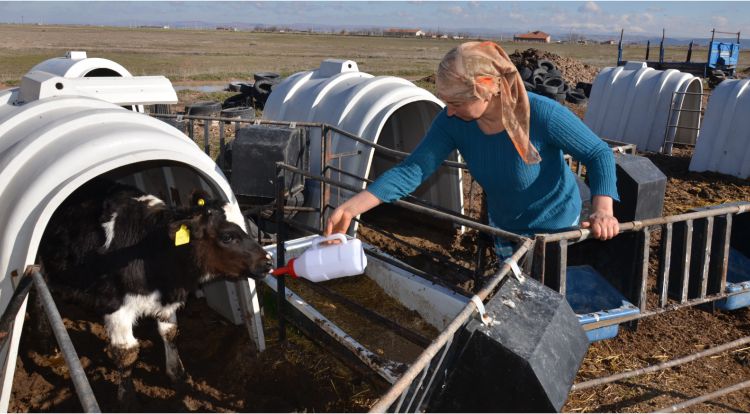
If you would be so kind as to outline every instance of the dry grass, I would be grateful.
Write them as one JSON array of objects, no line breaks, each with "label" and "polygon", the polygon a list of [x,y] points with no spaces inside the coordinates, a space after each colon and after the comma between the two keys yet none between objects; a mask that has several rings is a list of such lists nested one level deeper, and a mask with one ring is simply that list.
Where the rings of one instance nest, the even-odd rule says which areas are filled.
[{"label": "dry grass", "polygon": [[[328,58],[351,59],[357,62],[360,70],[377,75],[393,75],[415,80],[432,73],[445,52],[460,42],[455,40],[367,37],[307,34],[232,32],[201,30],[173,30],[62,26],[0,25],[0,83],[13,85],[32,67],[45,59],[62,56],[69,50],[85,50],[92,56],[110,59],[120,63],[135,75],[165,75],[175,82],[200,81],[224,81],[248,78],[255,72],[272,71],[286,75],[318,67],[322,59]],[[500,42],[509,53],[533,47],[596,66],[612,66],[617,59],[617,47],[613,45],[533,44],[526,43]],[[625,47],[624,59],[642,59],[645,53],[645,46]],[[686,47],[666,49],[667,60],[683,60],[686,53]],[[695,49],[693,61],[700,61],[705,54],[705,49]],[[744,51],[740,59],[743,69],[750,60],[750,52]],[[652,48],[651,59],[658,58],[658,48]]]}]

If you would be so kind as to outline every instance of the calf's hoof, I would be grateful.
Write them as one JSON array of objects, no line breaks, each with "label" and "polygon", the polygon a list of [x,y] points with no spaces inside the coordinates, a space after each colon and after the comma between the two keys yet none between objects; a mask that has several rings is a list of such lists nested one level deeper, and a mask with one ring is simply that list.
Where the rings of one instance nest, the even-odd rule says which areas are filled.
[{"label": "calf's hoof", "polygon": [[178,384],[183,383],[187,380],[188,376],[181,361],[178,360],[173,366],[168,366],[166,370],[167,375],[173,383]]}]

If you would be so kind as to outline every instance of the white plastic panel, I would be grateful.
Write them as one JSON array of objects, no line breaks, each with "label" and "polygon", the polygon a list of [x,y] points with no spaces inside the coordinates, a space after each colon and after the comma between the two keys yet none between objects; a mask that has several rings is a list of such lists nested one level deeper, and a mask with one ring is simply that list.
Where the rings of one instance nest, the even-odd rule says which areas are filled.
[{"label": "white plastic panel", "polygon": [[658,152],[671,152],[671,141],[682,143],[695,144],[698,133],[702,86],[700,78],[672,69],[661,71],[647,67],[646,62],[629,62],[624,66],[603,68],[594,81],[584,121],[596,134],[603,138],[635,144],[639,150]]},{"label": "white plastic panel", "polygon": [[732,175],[743,179],[750,178],[750,79],[743,80],[726,80],[720,83],[713,91],[708,102],[699,138],[688,169],[695,172],[712,171]]},{"label": "white plastic panel", "polygon": [[[425,134],[433,119],[442,108],[444,104],[432,94],[404,79],[390,76],[374,76],[359,71],[355,61],[330,59],[322,62],[319,69],[292,75],[273,88],[263,111],[263,119],[286,121],[304,121],[330,124],[375,143],[405,152],[412,151]],[[346,154],[332,165],[357,176],[374,179],[387,169],[396,164],[390,159],[376,155],[370,147],[334,133],[330,151],[334,154]],[[438,206],[457,212],[463,212],[461,170],[442,168],[415,192],[416,196]],[[321,174],[321,138],[319,132],[312,129],[310,139],[310,171],[315,174]],[[319,206],[320,194],[318,183],[313,183],[307,187],[306,206]],[[333,188],[331,192],[330,204],[336,206],[352,196],[350,192]],[[330,178],[361,188],[365,187],[361,181],[332,171]],[[306,224],[318,228],[318,214],[299,214],[298,218]],[[454,152],[449,159],[456,160],[457,156]]]},{"label": "white plastic panel", "polygon": [[38,71],[48,72],[62,77],[71,78],[76,78],[90,76],[94,74],[98,76],[111,76],[132,77],[131,73],[125,68],[116,62],[107,59],[97,58],[88,58],[86,51],[72,51],[67,53],[65,57],[53,58],[40,63],[33,67],[29,72]]}]

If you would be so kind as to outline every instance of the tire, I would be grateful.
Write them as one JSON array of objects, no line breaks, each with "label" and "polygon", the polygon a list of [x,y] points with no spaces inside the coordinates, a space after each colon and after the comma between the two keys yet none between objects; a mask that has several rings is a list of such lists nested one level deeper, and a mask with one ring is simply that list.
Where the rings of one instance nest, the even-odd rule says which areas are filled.
[{"label": "tire", "polygon": [[225,109],[239,107],[253,107],[253,99],[251,95],[247,94],[239,94],[230,97],[225,100],[222,105],[222,108]]},{"label": "tire", "polygon": [[586,98],[590,97],[591,89],[592,89],[592,85],[591,83],[583,82],[578,82],[575,88],[578,89],[582,90]]},{"label": "tire", "polygon": [[239,92],[244,94],[251,95],[253,91],[253,84],[245,83],[240,83],[239,86],[240,84]]},{"label": "tire", "polygon": [[532,91],[535,89],[535,85],[534,84],[527,81],[523,81],[524,85],[526,91]]},{"label": "tire", "polygon": [[230,82],[228,85],[227,90],[231,92],[240,92],[240,90],[242,83],[236,82]]},{"label": "tire", "polygon": [[271,80],[264,80],[262,79],[257,81],[253,85],[253,93],[260,95],[268,95],[271,91],[274,84]]},{"label": "tire", "polygon": [[256,108],[263,109],[266,102],[273,86],[272,82],[268,80],[262,80],[262,79],[255,82],[253,86],[253,98],[255,102]]},{"label": "tire", "polygon": [[719,85],[721,82],[725,80],[725,78],[721,77],[716,77],[712,76],[708,78],[708,86],[712,89]]},{"label": "tire", "polygon": [[539,68],[543,68],[545,71],[549,72],[556,69],[556,68],[555,64],[548,60],[539,60],[537,64],[538,69]]},{"label": "tire", "polygon": [[531,83],[535,85],[535,87],[542,84],[544,80],[544,76],[540,75],[536,75],[532,77],[532,79]]},{"label": "tire", "polygon": [[549,76],[554,77],[561,77],[562,79],[562,73],[560,70],[556,69],[551,69],[553,70],[548,70],[548,72]]},{"label": "tire", "polygon": [[559,93],[563,92],[565,83],[563,79],[558,77],[547,77],[543,82],[543,86],[549,88],[549,93]]},{"label": "tire", "polygon": [[251,107],[232,107],[224,109],[220,112],[220,116],[224,118],[255,119],[255,110]]},{"label": "tire", "polygon": [[576,104],[582,104],[586,102],[587,101],[587,97],[582,93],[578,92],[574,90],[570,90],[566,95],[566,100],[571,103]]},{"label": "tire", "polygon": [[520,77],[521,75],[522,80],[527,81],[531,79],[533,75],[533,71],[527,67],[524,67],[519,70]]},{"label": "tire", "polygon": [[565,93],[558,93],[554,95],[553,99],[559,103],[562,104],[566,101],[566,98],[567,94]]},{"label": "tire", "polygon": [[222,104],[218,102],[214,101],[203,101],[190,104],[186,105],[185,108],[186,115],[203,116],[210,116],[220,112],[222,108]]},{"label": "tire", "polygon": [[544,95],[554,99],[554,95],[558,93],[559,93],[559,87],[555,86],[547,86],[543,83],[541,84],[537,84],[535,90],[539,92]]},{"label": "tire", "polygon": [[546,69],[542,68],[538,68],[534,70],[533,69],[532,76],[534,78],[538,76],[542,76],[540,77],[545,78],[547,77],[547,73]]},{"label": "tire", "polygon": [[277,84],[280,80],[280,76],[278,73],[268,72],[258,72],[253,75],[256,82],[263,80],[265,80],[269,81],[273,84]]}]

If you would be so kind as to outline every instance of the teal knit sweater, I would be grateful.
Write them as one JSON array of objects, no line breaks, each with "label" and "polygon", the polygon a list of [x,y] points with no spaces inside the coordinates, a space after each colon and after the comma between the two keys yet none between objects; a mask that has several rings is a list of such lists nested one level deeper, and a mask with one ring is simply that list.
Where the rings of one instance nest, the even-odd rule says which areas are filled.
[{"label": "teal knit sweater", "polygon": [[494,225],[505,230],[523,234],[559,231],[570,227],[580,215],[581,201],[574,174],[564,161],[564,153],[570,154],[586,166],[592,196],[607,195],[618,201],[614,158],[608,146],[600,139],[578,118],[565,107],[546,97],[530,93],[530,139],[543,160],[538,164],[528,165],[521,159],[505,131],[491,135],[484,134],[475,121],[466,122],[456,117],[449,117],[444,109],[437,115],[426,135],[411,155],[399,164],[381,175],[366,189],[383,202],[395,201],[410,193],[432,174],[453,150],[457,149],[465,160],[472,176],[486,192],[488,212]]}]

